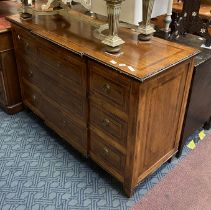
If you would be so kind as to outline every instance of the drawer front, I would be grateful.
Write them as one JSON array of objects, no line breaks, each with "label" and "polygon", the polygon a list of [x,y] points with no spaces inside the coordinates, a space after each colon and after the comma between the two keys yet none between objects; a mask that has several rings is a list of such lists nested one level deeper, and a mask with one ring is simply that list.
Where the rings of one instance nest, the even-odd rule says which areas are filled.
[{"label": "drawer front", "polygon": [[56,132],[68,142],[71,144],[76,145],[77,148],[82,148],[83,151],[85,151],[87,147],[87,141],[86,128],[80,125],[73,120],[69,115],[62,111],[61,107],[60,107],[54,102],[50,100],[45,97],[43,97],[43,102],[42,111],[44,114],[45,120],[50,126],[51,127],[56,130]]},{"label": "drawer front", "polygon": [[78,89],[81,91],[74,91],[74,89],[72,85],[63,78],[65,77],[61,77],[61,75],[57,73],[54,73],[50,67],[46,65],[44,65],[42,69],[40,69],[42,76],[43,81],[40,85],[47,96],[54,100],[58,103],[62,105],[65,109],[74,114],[82,118],[86,118],[86,97],[85,93],[82,93],[82,89]]},{"label": "drawer front", "polygon": [[70,116],[65,113],[63,113],[63,130],[65,138],[67,141],[68,142],[71,144],[73,143],[75,146],[75,144],[80,147],[87,153],[87,131],[86,127],[84,127],[73,121]]},{"label": "drawer front", "polygon": [[23,57],[19,55],[18,58],[20,70],[20,75],[25,79],[26,79],[32,83],[37,85],[39,84],[38,81],[41,76],[41,72],[40,74],[37,66],[33,61],[29,61],[31,60],[25,56],[23,59]]},{"label": "drawer front", "polygon": [[[55,47],[55,49],[50,47],[47,45],[45,49],[41,46],[39,45],[38,50],[39,48],[39,57],[41,58],[39,61],[43,67],[48,68],[58,79],[58,76],[63,78],[63,80],[67,80],[75,91],[78,92],[85,92],[86,84],[86,65],[84,61],[79,57],[75,55],[74,56],[71,52],[67,53],[68,52],[64,53],[65,52],[64,50],[60,52],[56,50],[58,50],[59,49]],[[57,52],[55,55],[55,51]]]},{"label": "drawer front", "polygon": [[23,89],[23,102],[30,108],[39,116],[53,129],[62,137],[70,143],[77,146],[75,147],[78,148],[83,148],[79,151],[86,151],[87,145],[87,139],[86,128],[83,127],[78,124],[72,120],[70,116],[63,112],[61,108],[57,104],[41,94],[39,89],[38,89],[32,85],[27,81],[24,78],[22,83]]},{"label": "drawer front", "polygon": [[30,65],[27,60],[23,60],[21,66],[21,73],[22,77],[26,79],[31,83],[35,85],[41,90],[43,94],[55,101],[68,111],[75,115],[76,115],[84,119],[86,116],[86,97],[82,95],[76,93],[72,90],[72,86],[64,81],[62,78],[58,77],[56,78],[52,71],[49,71],[48,68],[43,67],[42,70],[38,68],[35,64],[31,63]]},{"label": "drawer front", "polygon": [[90,89],[91,93],[97,96],[103,97],[103,100],[107,102],[112,104],[118,108],[126,112],[128,111],[129,93],[130,87],[130,83],[128,79],[115,72],[111,72],[109,69],[104,67],[99,64],[96,64],[91,62],[90,67]]},{"label": "drawer front", "polygon": [[36,42],[34,38],[30,32],[25,31],[22,29],[16,26],[13,29],[13,33],[16,44],[16,50],[18,50],[18,53],[21,54],[28,54],[30,55],[32,59],[36,59],[33,56],[37,55],[37,46]]},{"label": "drawer front", "polygon": [[0,70],[0,104],[5,105],[6,105],[5,88],[4,85],[3,75],[1,69]]},{"label": "drawer front", "polygon": [[102,139],[97,135],[93,132],[91,132],[90,139],[90,146],[91,156],[93,156],[93,158],[103,166],[104,165],[106,166],[106,170],[107,169],[111,168],[111,172],[113,170],[120,174],[123,174],[124,172],[125,160],[125,156],[119,152],[119,151],[112,147],[104,143],[103,139]]},{"label": "drawer front", "polygon": [[101,131],[108,135],[115,141],[124,146],[126,146],[127,132],[127,123],[123,121],[119,118],[108,112],[109,111],[102,110],[98,107],[92,104],[90,106],[90,119],[91,125],[95,126],[97,128]]},{"label": "drawer front", "polygon": [[37,88],[31,85],[28,81],[24,80],[22,80],[22,95],[23,103],[31,109],[39,116],[43,118],[43,114],[41,110],[42,110],[42,101],[43,101],[42,97]]}]

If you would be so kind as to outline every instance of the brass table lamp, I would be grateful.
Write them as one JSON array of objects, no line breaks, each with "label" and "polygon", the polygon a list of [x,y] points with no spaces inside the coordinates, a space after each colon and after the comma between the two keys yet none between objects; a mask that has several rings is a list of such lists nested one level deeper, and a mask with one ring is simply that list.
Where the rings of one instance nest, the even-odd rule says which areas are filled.
[{"label": "brass table lamp", "polygon": [[102,43],[106,45],[106,51],[112,53],[116,53],[120,51],[121,45],[125,43],[118,35],[119,20],[119,16],[120,14],[122,1],[125,1],[123,0],[105,0],[107,5],[108,18],[109,30],[108,34],[102,42]]}]

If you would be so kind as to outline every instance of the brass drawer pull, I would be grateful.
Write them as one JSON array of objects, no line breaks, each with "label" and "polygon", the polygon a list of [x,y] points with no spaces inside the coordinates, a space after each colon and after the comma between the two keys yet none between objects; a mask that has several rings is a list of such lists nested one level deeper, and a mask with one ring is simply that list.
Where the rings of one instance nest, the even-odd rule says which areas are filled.
[{"label": "brass drawer pull", "polygon": [[32,99],[35,103],[36,99],[36,96],[34,95],[32,97]]},{"label": "brass drawer pull", "polygon": [[67,121],[65,120],[63,120],[63,127],[66,127],[67,125]]},{"label": "brass drawer pull", "polygon": [[103,125],[104,127],[108,127],[110,123],[110,120],[106,118],[105,118],[102,123],[103,123]]},{"label": "brass drawer pull", "polygon": [[28,76],[30,79],[33,75],[33,72],[30,71],[28,74]]},{"label": "brass drawer pull", "polygon": [[103,150],[106,155],[109,153],[109,149],[106,147],[104,147]]},{"label": "brass drawer pull", "polygon": [[26,43],[24,44],[26,49],[28,50],[30,46],[28,42],[24,42]]},{"label": "brass drawer pull", "polygon": [[103,89],[104,93],[108,94],[108,92],[109,94],[111,90],[111,86],[107,83],[105,85],[104,83]]}]

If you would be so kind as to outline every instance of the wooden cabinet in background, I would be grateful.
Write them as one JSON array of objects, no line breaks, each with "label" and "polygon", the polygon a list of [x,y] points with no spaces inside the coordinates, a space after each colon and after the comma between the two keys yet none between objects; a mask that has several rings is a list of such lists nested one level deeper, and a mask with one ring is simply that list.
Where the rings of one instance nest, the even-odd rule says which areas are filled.
[{"label": "wooden cabinet in background", "polygon": [[0,105],[7,113],[12,114],[16,113],[22,110],[22,106],[20,90],[18,77],[18,73],[16,67],[15,57],[14,53],[12,37],[11,30],[8,29],[0,31]]},{"label": "wooden cabinet in background", "polygon": [[[134,189],[144,178],[153,172],[177,152],[192,74],[193,68],[193,57],[198,51],[159,39],[155,39],[148,43],[137,44],[136,38],[131,38],[131,34],[125,35],[126,43],[121,56],[117,57],[103,53],[101,44],[94,41],[87,31],[93,30],[86,25],[80,25],[81,32],[74,31],[78,23],[73,21],[72,28],[55,30],[54,20],[49,17],[44,20],[48,22],[42,26],[43,20],[39,22],[22,22],[17,15],[9,19],[13,22],[12,28],[20,78],[23,103],[44,120],[48,126],[54,130],[80,152],[92,159],[121,182],[127,195],[131,196]],[[116,59],[116,66],[109,61]],[[117,67],[118,63],[126,64]],[[129,70],[136,64],[133,71]],[[53,32],[48,32],[53,28]]]},{"label": "wooden cabinet in background", "polygon": [[182,36],[177,39],[176,42],[190,46],[194,47],[202,52],[195,57],[193,77],[190,90],[183,126],[181,138],[178,152],[177,157],[181,156],[183,148],[187,142],[188,137],[192,135],[195,131],[203,127],[206,129],[210,129],[211,125],[211,57],[210,50],[201,47],[203,41],[198,36],[190,34],[186,34],[186,36]]}]

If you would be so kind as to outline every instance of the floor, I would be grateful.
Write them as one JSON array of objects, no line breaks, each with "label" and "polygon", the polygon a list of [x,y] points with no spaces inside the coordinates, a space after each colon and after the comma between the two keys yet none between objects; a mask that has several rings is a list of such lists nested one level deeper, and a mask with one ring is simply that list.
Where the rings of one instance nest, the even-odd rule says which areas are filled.
[{"label": "floor", "polygon": [[[131,210],[211,210],[211,201],[210,197],[211,193],[211,166],[210,162],[211,158],[211,133],[209,132],[203,140],[204,141],[200,141],[195,150],[192,151],[175,167],[157,184],[142,198],[140,200]],[[202,137],[202,132],[200,136]]]},{"label": "floor", "polygon": [[[0,108],[0,210],[22,210],[26,209],[35,210],[65,210],[69,209],[74,210],[124,210],[129,209],[149,190],[165,176],[179,161],[175,158],[171,163],[166,163],[157,171],[138,186],[133,196],[129,199],[123,194],[121,186],[117,181],[90,160],[87,160],[72,148],[67,146],[58,136],[49,129],[34,115],[30,112],[24,111],[16,115],[11,116],[6,114]],[[189,148],[185,147],[181,159],[189,152]]]}]

